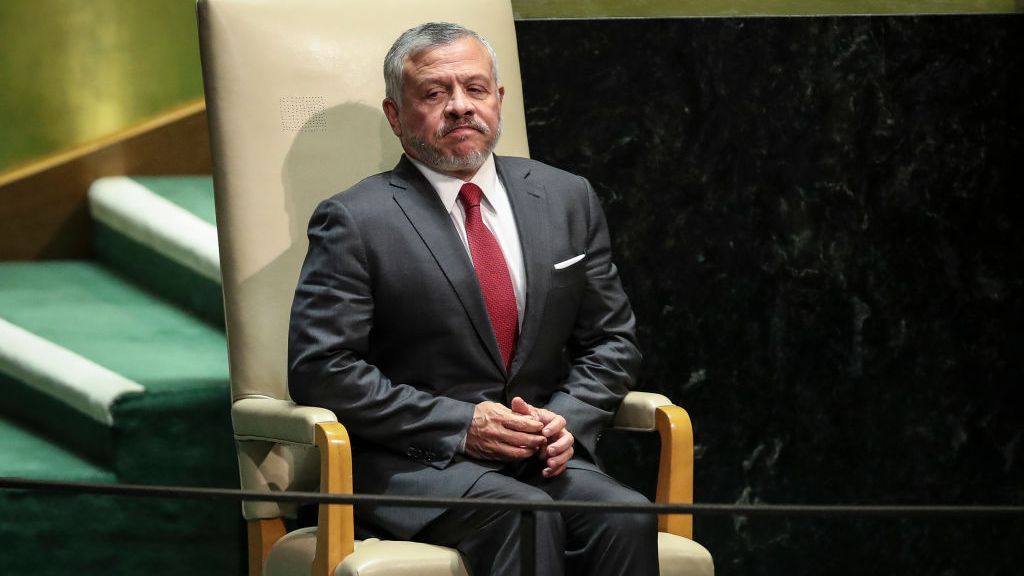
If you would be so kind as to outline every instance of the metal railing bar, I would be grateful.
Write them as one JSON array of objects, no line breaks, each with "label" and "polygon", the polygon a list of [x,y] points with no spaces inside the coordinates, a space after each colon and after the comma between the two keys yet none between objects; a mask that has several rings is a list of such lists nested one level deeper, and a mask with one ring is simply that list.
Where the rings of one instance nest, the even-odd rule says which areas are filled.
[{"label": "metal railing bar", "polygon": [[534,501],[476,498],[449,498],[356,494],[324,494],[317,492],[271,492],[222,488],[113,484],[8,478],[0,478],[0,489],[64,492],[119,496],[194,499],[218,499],[311,504],[335,504],[365,506],[384,506],[495,510],[565,511],[595,511],[611,513],[687,514],[699,516],[849,517],[891,517],[992,518],[997,517],[1024,518],[1024,506],[1010,505],[817,505],[795,504],[676,504],[563,501]]}]

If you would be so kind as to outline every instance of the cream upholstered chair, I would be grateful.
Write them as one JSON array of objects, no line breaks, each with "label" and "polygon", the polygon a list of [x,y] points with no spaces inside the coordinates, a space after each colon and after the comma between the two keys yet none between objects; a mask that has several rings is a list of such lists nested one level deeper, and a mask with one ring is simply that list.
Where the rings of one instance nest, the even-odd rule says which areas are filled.
[{"label": "cream upholstered chair", "polygon": [[[503,113],[504,131],[498,153],[528,156],[515,32],[509,0],[345,0],[199,0],[197,9],[211,137],[233,400],[232,415],[243,488],[269,491],[308,490],[343,493],[353,490],[347,432],[328,409],[296,406],[289,400],[286,383],[286,345],[290,304],[306,246],[306,223],[316,203],[366,176],[392,167],[402,152],[381,111],[383,95],[382,62],[389,45],[404,30],[425,21],[444,20],[462,23],[487,37],[497,49],[502,84],[506,86]],[[351,506],[321,505],[317,527],[286,532],[284,518],[295,514],[294,506],[267,502],[244,502],[243,513],[248,522],[250,574],[397,574],[436,575],[467,574],[461,559],[454,550],[410,542],[355,541]],[[687,413],[658,394],[631,393],[618,412],[616,424],[626,429],[658,430],[663,438],[657,500],[681,503],[692,502],[693,441]],[[691,518],[673,515],[661,519],[662,574],[706,575],[713,572],[710,554],[691,539]]]}]

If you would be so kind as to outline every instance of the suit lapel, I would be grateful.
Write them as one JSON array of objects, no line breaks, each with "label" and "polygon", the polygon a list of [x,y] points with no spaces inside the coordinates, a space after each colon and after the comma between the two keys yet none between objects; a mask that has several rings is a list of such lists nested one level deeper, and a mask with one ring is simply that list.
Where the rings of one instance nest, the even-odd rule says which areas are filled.
[{"label": "suit lapel", "polygon": [[390,181],[394,199],[428,248],[462,304],[479,338],[496,366],[504,372],[503,364],[476,275],[468,254],[451,220],[435,190],[413,164],[404,155],[392,173]]},{"label": "suit lapel", "polygon": [[497,171],[507,191],[515,218],[523,254],[526,280],[526,305],[520,335],[510,371],[510,381],[527,358],[541,328],[545,304],[551,281],[551,251],[549,218],[545,189],[530,178],[529,169],[514,170],[507,165],[503,158],[495,156]]}]

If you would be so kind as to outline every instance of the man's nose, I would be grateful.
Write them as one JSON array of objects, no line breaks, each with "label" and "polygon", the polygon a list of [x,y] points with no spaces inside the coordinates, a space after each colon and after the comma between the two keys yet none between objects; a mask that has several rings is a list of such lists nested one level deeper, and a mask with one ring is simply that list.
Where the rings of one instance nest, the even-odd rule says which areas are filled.
[{"label": "man's nose", "polygon": [[471,102],[463,89],[457,87],[452,92],[445,109],[446,114],[453,117],[460,117],[473,114],[474,110]]}]

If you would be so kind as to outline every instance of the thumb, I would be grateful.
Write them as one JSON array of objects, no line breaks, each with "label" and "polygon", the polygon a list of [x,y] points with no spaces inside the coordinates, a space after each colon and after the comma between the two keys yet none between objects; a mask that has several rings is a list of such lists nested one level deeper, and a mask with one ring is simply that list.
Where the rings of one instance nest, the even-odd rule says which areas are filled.
[{"label": "thumb", "polygon": [[512,411],[516,413],[529,416],[534,414],[531,406],[520,397],[517,396],[512,399],[511,406]]}]

